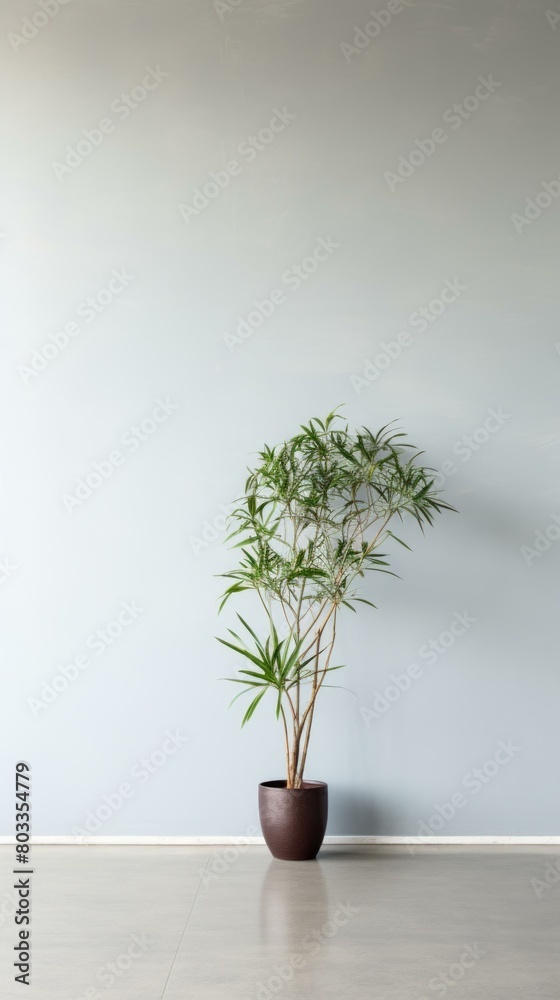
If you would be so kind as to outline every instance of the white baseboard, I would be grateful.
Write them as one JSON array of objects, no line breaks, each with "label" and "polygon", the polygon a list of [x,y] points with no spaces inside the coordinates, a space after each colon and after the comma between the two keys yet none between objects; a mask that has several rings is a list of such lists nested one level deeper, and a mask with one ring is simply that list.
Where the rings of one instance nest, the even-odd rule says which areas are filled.
[{"label": "white baseboard", "polygon": [[[73,836],[38,836],[32,838],[32,845],[87,846],[194,846],[265,845],[264,837],[224,836],[92,836],[87,837]],[[431,837],[367,836],[349,836],[326,836],[324,845],[455,845],[474,846],[481,845],[504,846],[528,845],[541,846],[560,846],[560,836],[435,836]],[[0,845],[15,845],[15,837],[0,837]]]}]

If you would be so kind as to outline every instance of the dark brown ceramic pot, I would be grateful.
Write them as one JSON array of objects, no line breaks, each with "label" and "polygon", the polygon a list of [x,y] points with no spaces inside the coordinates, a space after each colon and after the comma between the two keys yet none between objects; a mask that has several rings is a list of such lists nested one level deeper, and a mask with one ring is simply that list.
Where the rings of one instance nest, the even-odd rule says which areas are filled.
[{"label": "dark brown ceramic pot", "polygon": [[285,780],[275,780],[261,783],[259,787],[259,812],[262,830],[267,845],[275,858],[290,861],[310,860],[315,858],[322,844],[327,824],[328,808],[328,787],[326,783],[314,781],[304,781],[300,789],[287,789]]}]

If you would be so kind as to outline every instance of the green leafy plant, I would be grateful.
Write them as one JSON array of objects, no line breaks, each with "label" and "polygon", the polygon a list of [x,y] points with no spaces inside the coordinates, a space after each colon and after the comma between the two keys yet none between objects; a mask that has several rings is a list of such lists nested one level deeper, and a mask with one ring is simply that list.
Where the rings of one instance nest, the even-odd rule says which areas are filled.
[{"label": "green leafy plant", "polygon": [[357,602],[376,607],[359,593],[359,583],[368,571],[392,573],[382,549],[390,538],[408,548],[389,526],[410,516],[423,530],[441,510],[452,510],[433,488],[433,471],[418,464],[421,454],[388,424],[376,434],[365,428],[351,434],[347,423],[334,411],[323,420],[313,418],[292,438],[273,448],[265,446],[247,479],[244,494],[229,517],[231,531],[228,537],[241,552],[238,567],[221,575],[230,581],[221,599],[220,610],[232,596],[248,590],[256,592],[264,612],[264,629],[255,629],[238,613],[239,630],[228,629],[229,636],[218,640],[242,658],[243,664],[233,682],[244,686],[235,699],[248,693],[251,697],[241,725],[245,725],[269,690],[274,693],[277,719],[283,724],[286,755],[287,788],[299,788],[302,784],[317,697],[329,674],[343,666],[332,663],[338,613],[343,607],[356,612]]}]

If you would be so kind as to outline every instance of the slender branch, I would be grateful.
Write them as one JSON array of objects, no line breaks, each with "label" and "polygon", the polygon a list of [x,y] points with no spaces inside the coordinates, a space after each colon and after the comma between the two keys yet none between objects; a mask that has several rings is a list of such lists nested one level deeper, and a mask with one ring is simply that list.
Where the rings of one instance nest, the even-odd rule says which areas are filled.
[{"label": "slender branch", "polygon": [[316,700],[319,692],[329,668],[331,656],[334,648],[336,636],[336,609],[332,625],[331,638],[324,667],[319,677],[314,678],[314,682],[313,691],[307,716],[302,723],[302,730],[307,722],[307,728],[304,736],[299,773],[299,785],[302,784],[313,722]]},{"label": "slender branch", "polygon": [[286,716],[282,705],[280,709],[283,724],[285,744],[286,763],[287,773],[289,772],[290,764],[290,744]]},{"label": "slender branch", "polygon": [[[328,651],[324,667],[322,671],[318,672],[317,677],[317,683],[313,685],[312,692],[309,702],[302,716],[302,728],[305,723],[308,716],[311,711],[313,703],[322,684],[330,663],[330,659],[333,651],[336,634],[336,617],[335,618],[332,627],[331,639],[328,647]],[[335,616],[336,616],[336,605],[333,609]]]}]

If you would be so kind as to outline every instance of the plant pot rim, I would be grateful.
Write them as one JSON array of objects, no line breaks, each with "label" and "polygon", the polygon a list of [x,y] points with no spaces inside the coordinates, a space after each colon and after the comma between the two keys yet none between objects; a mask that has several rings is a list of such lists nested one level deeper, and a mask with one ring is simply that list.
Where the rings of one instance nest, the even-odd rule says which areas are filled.
[{"label": "plant pot rim", "polygon": [[280,792],[318,791],[328,787],[326,782],[310,779],[304,779],[300,788],[286,788],[286,779],[276,779],[259,783],[259,787]]}]

